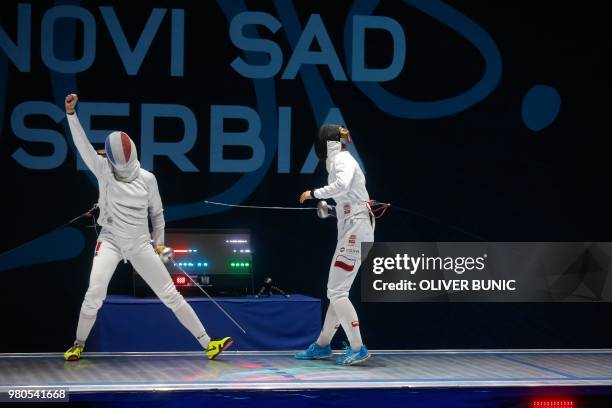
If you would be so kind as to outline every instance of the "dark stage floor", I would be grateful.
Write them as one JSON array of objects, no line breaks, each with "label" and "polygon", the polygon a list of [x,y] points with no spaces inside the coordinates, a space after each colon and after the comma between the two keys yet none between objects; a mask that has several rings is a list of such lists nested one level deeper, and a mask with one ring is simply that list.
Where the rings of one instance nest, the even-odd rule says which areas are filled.
[{"label": "dark stage floor", "polygon": [[373,351],[373,358],[361,366],[349,367],[336,366],[332,361],[300,361],[293,359],[291,352],[226,352],[218,360],[208,361],[202,353],[185,352],[175,353],[88,353],[80,362],[64,362],[60,353],[36,354],[0,354],[0,391],[18,387],[35,386],[68,387],[71,393],[86,392],[212,390],[270,390],[374,388],[505,387],[549,387],[612,386],[612,350],[532,350],[528,351],[492,350],[485,351]]}]

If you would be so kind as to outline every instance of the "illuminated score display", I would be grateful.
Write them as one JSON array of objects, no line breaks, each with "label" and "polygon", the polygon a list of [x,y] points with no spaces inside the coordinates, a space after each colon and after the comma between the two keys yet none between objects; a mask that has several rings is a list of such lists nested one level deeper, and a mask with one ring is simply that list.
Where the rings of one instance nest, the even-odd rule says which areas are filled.
[{"label": "illuminated score display", "polygon": [[[196,289],[196,284],[211,289],[214,293],[218,288],[218,293],[230,292],[236,288],[240,294],[253,293],[253,251],[251,245],[250,232],[246,230],[216,230],[194,229],[167,229],[165,238],[166,244],[174,249],[176,264],[168,263],[166,266],[176,287],[181,289],[184,294]],[[194,292],[196,297],[200,292]]]},{"label": "illuminated score display", "polygon": [[185,255],[194,254],[198,253],[199,250],[195,248],[189,248],[187,249],[174,249],[175,255],[177,259],[177,265],[182,268],[207,268],[209,265],[207,261],[201,259],[197,260],[187,259],[189,260],[183,260]]},{"label": "illuminated score display", "polygon": [[250,267],[250,263],[248,262],[231,262],[230,265],[231,268],[246,268]]},{"label": "illuminated score display", "polygon": [[196,267],[201,268],[208,267],[208,263],[206,262],[177,262],[178,266],[190,268],[188,267]]},{"label": "illuminated score display", "polygon": [[187,284],[188,279],[186,276],[182,275],[177,275],[175,276],[174,277],[174,281],[176,285],[183,285]]}]

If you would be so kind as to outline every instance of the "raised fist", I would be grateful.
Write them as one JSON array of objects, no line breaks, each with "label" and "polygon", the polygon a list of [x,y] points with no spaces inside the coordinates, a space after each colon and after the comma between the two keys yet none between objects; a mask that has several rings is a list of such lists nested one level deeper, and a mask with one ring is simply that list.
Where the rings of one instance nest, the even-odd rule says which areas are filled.
[{"label": "raised fist", "polygon": [[75,107],[78,101],[78,96],[75,94],[70,94],[66,96],[65,101],[65,110],[67,114],[73,114],[75,111]]}]

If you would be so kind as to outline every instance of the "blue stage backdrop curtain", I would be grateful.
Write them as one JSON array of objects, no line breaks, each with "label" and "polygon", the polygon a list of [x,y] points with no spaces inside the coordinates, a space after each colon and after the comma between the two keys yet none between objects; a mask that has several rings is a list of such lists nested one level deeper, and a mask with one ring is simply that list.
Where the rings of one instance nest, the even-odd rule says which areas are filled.
[{"label": "blue stage backdrop curtain", "polygon": [[[319,299],[300,295],[293,295],[289,298],[278,296],[257,299],[253,296],[234,298],[215,298],[234,317],[248,333],[244,334],[207,298],[187,298],[188,301],[202,321],[210,337],[232,336],[236,341],[233,350],[291,350],[302,349],[317,338],[321,325],[321,303]],[[181,325],[172,312],[157,299],[110,295],[107,299],[98,314],[98,318],[87,344],[87,351],[119,352],[156,351],[196,351],[201,349],[200,345],[186,329]]]}]

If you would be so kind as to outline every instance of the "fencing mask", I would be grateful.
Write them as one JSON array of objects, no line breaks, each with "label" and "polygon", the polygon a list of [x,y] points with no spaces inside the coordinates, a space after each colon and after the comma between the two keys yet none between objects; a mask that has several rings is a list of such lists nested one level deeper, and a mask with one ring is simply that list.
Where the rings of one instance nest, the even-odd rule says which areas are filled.
[{"label": "fencing mask", "polygon": [[125,132],[115,131],[108,135],[105,142],[105,148],[108,160],[111,164],[116,179],[123,182],[132,182],[137,176],[141,165],[137,159],[137,153],[135,145],[131,139]]},{"label": "fencing mask", "polygon": [[326,160],[328,151],[328,142],[333,142],[340,143],[344,145],[352,143],[352,140],[350,136],[350,132],[345,128],[340,125],[331,125],[327,124],[320,127],[315,142],[315,151],[318,158],[322,161]]}]

